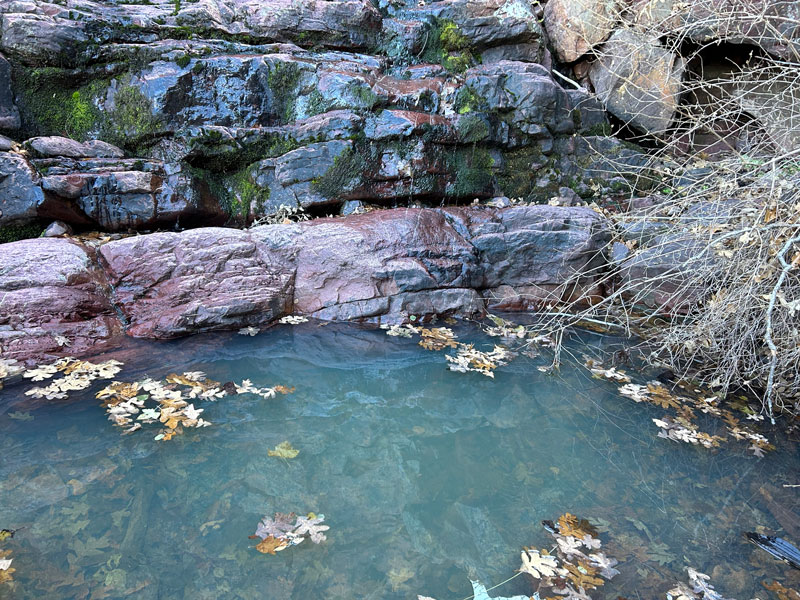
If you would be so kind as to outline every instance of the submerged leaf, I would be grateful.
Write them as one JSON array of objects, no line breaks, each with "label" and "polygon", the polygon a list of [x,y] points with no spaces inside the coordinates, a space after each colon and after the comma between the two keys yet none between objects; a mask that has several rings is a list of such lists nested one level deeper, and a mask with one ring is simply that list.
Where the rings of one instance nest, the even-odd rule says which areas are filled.
[{"label": "submerged leaf", "polygon": [[289,441],[284,441],[277,445],[274,450],[268,450],[268,456],[272,456],[286,459],[290,459],[294,458],[299,454],[299,450],[294,448]]}]

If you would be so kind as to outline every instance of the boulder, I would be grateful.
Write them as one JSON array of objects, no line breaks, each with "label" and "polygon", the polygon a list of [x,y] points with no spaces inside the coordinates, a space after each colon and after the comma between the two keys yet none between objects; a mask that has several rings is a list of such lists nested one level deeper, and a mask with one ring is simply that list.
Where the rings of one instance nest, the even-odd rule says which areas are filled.
[{"label": "boulder", "polygon": [[606,42],[598,60],[590,69],[590,78],[597,94],[607,110],[626,123],[649,134],[659,135],[665,131],[672,121],[680,99],[681,85],[685,66],[683,59],[659,45],[657,40],[630,29],[618,29]]},{"label": "boulder", "polygon": [[573,62],[607,39],[616,23],[619,0],[549,0],[545,6],[544,13],[545,27],[551,44],[561,62]]},{"label": "boulder", "polygon": [[0,245],[0,291],[5,299],[0,308],[0,341],[5,355],[22,358],[55,354],[83,355],[113,341],[124,323],[127,335],[152,339],[171,338],[204,331],[266,325],[286,314],[299,313],[326,319],[363,319],[397,321],[412,315],[422,318],[432,315],[478,316],[489,306],[519,310],[570,298],[578,291],[592,290],[605,266],[605,248],[611,235],[603,217],[587,208],[541,206],[501,208],[455,207],[444,209],[397,209],[289,224],[259,226],[249,230],[203,228],[177,233],[156,233],[113,240],[100,245],[97,253],[66,238],[43,238]]},{"label": "boulder", "polygon": [[55,136],[33,138],[25,142],[25,147],[30,150],[33,155],[40,158],[55,157],[78,158],[124,158],[124,153],[121,149],[100,140],[92,140],[82,143],[68,138]]},{"label": "boulder", "polygon": [[731,43],[757,46],[776,57],[795,62],[800,62],[800,6],[795,0],[749,0],[745,2],[738,0],[703,0],[686,3],[676,0],[641,0],[635,3],[635,18],[638,25],[658,35],[666,35],[682,38],[701,45],[716,40]]},{"label": "boulder", "polygon": [[[345,219],[319,219],[294,225],[258,227],[252,230],[252,235],[259,245],[281,255],[283,264],[293,264],[296,271],[294,311],[329,318],[333,315],[346,314],[351,318],[373,317],[388,313],[392,297],[445,288],[472,288],[479,280],[478,265],[473,247],[451,226],[443,213],[435,210],[413,209],[396,209],[351,216]],[[402,305],[403,301],[395,300],[395,307]],[[343,314],[340,305],[348,306]]]},{"label": "boulder", "polygon": [[171,338],[203,331],[265,325],[292,310],[293,274],[290,267],[282,263],[279,256],[256,243],[249,232],[223,228],[203,228],[180,233],[159,233],[113,241],[102,246],[99,252],[114,291],[113,299],[126,318],[128,335],[156,339]]},{"label": "boulder", "polygon": [[555,134],[573,133],[574,128],[569,97],[564,89],[555,82],[549,72],[542,65],[512,61],[501,61],[496,63],[478,66],[467,71],[463,85],[456,94],[454,109],[460,113],[482,111],[495,112],[507,116],[513,127],[526,135],[536,138],[549,138]]},{"label": "boulder", "polygon": [[49,225],[41,235],[41,237],[49,238],[52,237],[60,237],[70,235],[73,233],[72,228],[68,225],[60,221],[54,221]]},{"label": "boulder", "polygon": [[710,270],[717,261],[706,241],[687,234],[663,234],[655,237],[644,247],[633,253],[619,265],[618,278],[619,288],[625,298],[632,303],[661,314],[680,313],[688,312],[709,293],[707,287],[700,283],[697,272]]},{"label": "boulder", "polygon": [[0,357],[23,360],[30,357],[77,356],[96,353],[113,343],[120,336],[121,326],[108,297],[105,279],[94,258],[93,251],[68,239],[52,238],[39,238],[0,245],[0,296],[3,300],[0,306]]},{"label": "boulder", "polygon": [[10,223],[21,223],[33,221],[37,216],[39,207],[44,199],[39,176],[27,160],[18,154],[11,152],[0,152],[0,226],[6,225]]}]

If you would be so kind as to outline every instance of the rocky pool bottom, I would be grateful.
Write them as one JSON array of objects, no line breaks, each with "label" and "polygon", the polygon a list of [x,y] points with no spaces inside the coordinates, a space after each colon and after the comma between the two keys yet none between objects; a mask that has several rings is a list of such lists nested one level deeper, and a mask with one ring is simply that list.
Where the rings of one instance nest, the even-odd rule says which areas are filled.
[{"label": "rocky pool bottom", "polygon": [[[94,396],[107,381],[58,401],[34,400],[23,393],[36,384],[25,381],[0,390],[0,527],[19,530],[0,549],[13,551],[14,583],[0,584],[0,598],[386,598],[458,600],[472,595],[471,578],[491,587],[516,574],[522,547],[549,548],[554,544],[539,522],[568,512],[591,519],[598,529],[605,554],[618,560],[619,575],[591,594],[593,598],[657,598],[686,578],[687,566],[708,574],[725,598],[771,598],[761,583],[776,580],[797,588],[800,574],[743,540],[743,530],[787,536],[800,507],[796,478],[800,461],[795,444],[770,431],[763,431],[778,448],[758,459],[736,440],[713,450],[660,438],[652,419],[664,417],[665,410],[621,396],[616,383],[593,378],[579,357],[606,358],[621,347],[618,340],[587,334],[570,342],[571,359],[555,374],[539,370],[551,363],[548,354],[520,356],[490,377],[449,371],[442,352],[424,350],[415,339],[388,336],[382,330],[313,322],[272,328],[256,336],[209,334],[166,343],[132,341],[109,357],[124,362],[118,381],[162,380],[170,373],[201,371],[219,382],[250,380],[255,387],[292,386],[295,392],[267,399],[248,393],[195,402],[211,426],[187,430],[168,441],[154,441],[158,428],[146,427],[124,436]],[[251,536],[263,515],[289,512],[325,514],[327,539],[320,544],[304,543],[273,555],[259,553]],[[490,592],[490,596],[533,595],[533,580],[524,574]],[[460,338],[489,349],[496,340],[473,329],[455,328]],[[287,439],[300,453],[292,460],[268,455],[268,451]],[[703,431],[724,435],[724,424],[700,414]],[[652,374],[632,372],[634,381],[646,382]]]}]

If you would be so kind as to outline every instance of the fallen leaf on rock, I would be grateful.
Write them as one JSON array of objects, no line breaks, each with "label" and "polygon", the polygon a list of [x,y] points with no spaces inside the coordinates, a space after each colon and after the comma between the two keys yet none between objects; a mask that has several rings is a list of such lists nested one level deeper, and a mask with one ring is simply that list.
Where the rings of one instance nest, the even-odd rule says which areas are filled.
[{"label": "fallen leaf on rock", "polygon": [[294,458],[299,454],[299,450],[293,448],[289,441],[284,441],[277,445],[274,450],[268,450],[268,456],[272,456],[286,459],[290,459]]},{"label": "fallen leaf on rock", "polygon": [[284,324],[288,324],[295,325],[307,322],[309,318],[302,316],[298,316],[290,315],[280,318],[278,323]]}]

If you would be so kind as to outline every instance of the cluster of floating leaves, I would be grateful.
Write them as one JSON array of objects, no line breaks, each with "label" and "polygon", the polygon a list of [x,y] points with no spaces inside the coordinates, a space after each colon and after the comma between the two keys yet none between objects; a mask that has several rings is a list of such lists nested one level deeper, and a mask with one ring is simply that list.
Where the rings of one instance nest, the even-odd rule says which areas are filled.
[{"label": "cluster of floating leaves", "polygon": [[666,596],[668,600],[733,600],[724,598],[721,594],[717,592],[711,583],[708,575],[701,573],[692,568],[688,568],[689,585],[683,583],[679,583],[667,592]]},{"label": "cluster of floating leaves", "polygon": [[386,325],[382,326],[390,336],[407,338],[420,337],[419,345],[428,350],[439,351],[450,349],[456,349],[456,355],[445,355],[450,370],[463,373],[474,372],[493,378],[495,369],[508,363],[515,355],[503,346],[495,345],[491,351],[482,351],[475,348],[473,344],[458,343],[455,333],[451,329],[444,327],[430,328],[418,327],[408,324],[401,325]]},{"label": "cluster of floating leaves", "polygon": [[195,407],[194,402],[203,401],[214,401],[234,392],[238,394],[251,393],[266,398],[273,398],[277,393],[288,394],[295,390],[280,385],[269,388],[256,388],[249,379],[240,384],[224,384],[210,379],[201,371],[168,374],[163,382],[149,378],[139,382],[127,383],[115,381],[98,392],[95,397],[103,402],[110,420],[123,429],[126,434],[142,429],[144,425],[154,425],[162,427],[154,439],[158,441],[167,441],[182,433],[184,428],[200,428],[212,425],[200,416],[204,409]]},{"label": "cluster of floating leaves", "polygon": [[313,513],[304,516],[293,513],[275,513],[273,517],[265,516],[260,522],[254,534],[249,537],[253,539],[260,538],[260,542],[255,547],[259,552],[272,555],[289,547],[298,545],[307,539],[316,544],[320,543],[326,539],[324,532],[329,530],[329,526],[323,524],[325,517],[321,514],[317,515]]},{"label": "cluster of floating leaves", "polygon": [[[43,387],[33,387],[25,392],[26,396],[51,400],[67,399],[69,392],[84,390],[90,387],[96,379],[111,379],[117,375],[121,369],[122,363],[115,360],[110,360],[99,363],[94,363],[73,358],[63,358],[51,364],[44,364],[32,369],[25,370],[21,376],[33,382],[39,382],[50,380],[49,384]],[[54,378],[58,373],[62,376]]]},{"label": "cluster of floating leaves", "polygon": [[762,457],[766,451],[774,449],[767,438],[742,424],[732,411],[719,406],[719,398],[712,394],[703,394],[701,389],[685,395],[675,395],[658,381],[651,381],[644,384],[631,383],[630,377],[623,371],[613,368],[607,368],[588,358],[584,365],[589,369],[593,376],[624,384],[619,389],[620,394],[638,403],[646,402],[667,410],[674,410],[677,414],[673,416],[666,415],[659,419],[651,419],[660,430],[658,436],[669,440],[703,446],[707,448],[718,447],[727,438],[699,431],[695,421],[695,411],[721,418],[731,436],[738,440],[745,440],[751,443],[748,449],[756,456]]},{"label": "cluster of floating leaves", "polygon": [[595,528],[586,520],[567,513],[560,517],[555,524],[548,521],[544,522],[545,527],[555,539],[557,552],[554,556],[545,551],[525,547],[521,554],[522,564],[519,571],[529,575],[538,582],[537,594],[552,593],[568,599],[585,600],[591,599],[587,592],[601,587],[620,572],[615,567],[619,562],[600,551],[602,543]]}]

